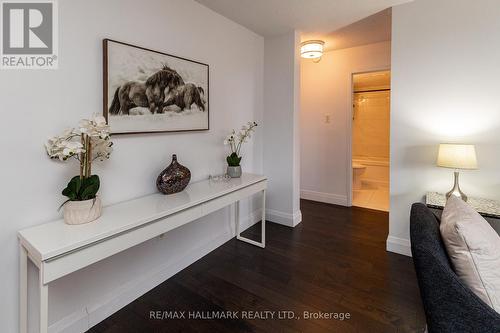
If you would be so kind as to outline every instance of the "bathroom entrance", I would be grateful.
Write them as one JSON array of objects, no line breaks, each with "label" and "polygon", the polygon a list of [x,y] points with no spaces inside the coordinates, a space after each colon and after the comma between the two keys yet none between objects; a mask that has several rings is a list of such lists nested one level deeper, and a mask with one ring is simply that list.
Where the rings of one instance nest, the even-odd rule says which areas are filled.
[{"label": "bathroom entrance", "polygon": [[376,210],[389,211],[389,178],[390,136],[390,70],[353,74],[352,79],[353,84],[351,136],[352,176],[351,191],[352,205]]}]

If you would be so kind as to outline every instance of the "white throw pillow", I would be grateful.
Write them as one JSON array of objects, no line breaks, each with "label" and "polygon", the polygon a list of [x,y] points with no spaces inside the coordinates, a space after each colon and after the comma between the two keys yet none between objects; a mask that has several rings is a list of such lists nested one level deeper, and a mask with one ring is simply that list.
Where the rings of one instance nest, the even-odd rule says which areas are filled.
[{"label": "white throw pillow", "polygon": [[458,276],[474,293],[495,310],[500,313],[500,237],[483,217],[478,214],[474,209],[461,199],[452,195],[447,201],[441,218],[440,231],[448,254]]}]

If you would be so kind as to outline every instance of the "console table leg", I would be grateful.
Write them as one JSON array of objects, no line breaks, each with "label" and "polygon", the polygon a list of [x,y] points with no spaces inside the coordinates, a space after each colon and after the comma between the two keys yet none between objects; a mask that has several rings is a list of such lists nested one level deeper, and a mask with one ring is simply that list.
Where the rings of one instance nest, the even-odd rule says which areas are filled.
[{"label": "console table leg", "polygon": [[266,233],[265,229],[266,221],[266,190],[263,190],[262,193],[262,210],[261,229],[261,239],[262,247],[265,247],[265,237]]},{"label": "console table leg", "polygon": [[39,272],[39,279],[40,301],[40,316],[39,320],[40,326],[40,333],[47,333],[48,331],[48,285],[43,283],[42,269]]},{"label": "console table leg", "polygon": [[262,229],[261,238],[261,242],[258,242],[247,238],[242,236],[240,236],[239,225],[239,201],[236,202],[235,210],[236,212],[236,218],[235,216],[236,224],[236,237],[237,239],[256,246],[263,248],[265,247],[265,190],[262,191],[263,195],[263,199],[262,224],[261,231]]},{"label": "console table leg", "polygon": [[19,298],[19,317],[20,315],[19,322],[19,327],[20,333],[27,333],[27,303],[27,269],[28,261],[27,250],[20,243],[19,245],[20,255],[20,259],[19,263],[20,265],[19,270],[20,268],[19,275],[19,293],[20,291]]},{"label": "console table leg", "polygon": [[235,206],[235,229],[236,235],[238,238],[240,234],[239,227],[239,223],[240,221],[239,216],[239,212],[240,202],[238,201],[236,201]]}]

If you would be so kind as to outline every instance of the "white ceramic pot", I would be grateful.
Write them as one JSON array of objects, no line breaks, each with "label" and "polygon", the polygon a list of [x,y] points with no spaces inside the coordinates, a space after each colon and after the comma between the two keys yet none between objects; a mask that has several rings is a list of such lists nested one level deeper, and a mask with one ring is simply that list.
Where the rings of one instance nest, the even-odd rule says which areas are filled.
[{"label": "white ceramic pot", "polygon": [[241,166],[228,166],[227,169],[227,174],[232,178],[240,178],[242,174],[242,171]]},{"label": "white ceramic pot", "polygon": [[97,198],[83,201],[69,201],[64,204],[63,209],[64,223],[71,225],[76,225],[83,224],[94,221],[101,216],[102,210],[102,204],[100,198],[96,197]]}]

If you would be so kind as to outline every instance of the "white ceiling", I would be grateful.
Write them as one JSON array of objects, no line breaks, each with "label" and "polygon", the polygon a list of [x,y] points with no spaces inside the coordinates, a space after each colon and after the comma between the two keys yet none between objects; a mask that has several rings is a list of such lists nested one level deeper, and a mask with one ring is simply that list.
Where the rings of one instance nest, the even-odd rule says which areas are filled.
[{"label": "white ceiling", "polygon": [[301,40],[320,39],[325,41],[325,51],[341,49],[363,45],[385,41],[391,41],[392,10],[389,8],[330,33],[324,34],[306,33],[301,36]]},{"label": "white ceiling", "polygon": [[413,0],[195,0],[203,5],[263,36],[273,36],[283,34],[295,29],[301,31],[307,36],[322,36],[392,6],[408,2]]}]

